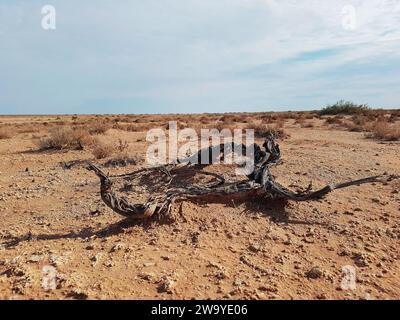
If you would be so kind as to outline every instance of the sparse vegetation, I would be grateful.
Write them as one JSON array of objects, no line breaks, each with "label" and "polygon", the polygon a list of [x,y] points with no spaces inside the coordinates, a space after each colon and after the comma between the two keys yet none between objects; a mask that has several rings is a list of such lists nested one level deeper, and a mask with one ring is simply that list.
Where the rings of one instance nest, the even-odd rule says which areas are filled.
[{"label": "sparse vegetation", "polygon": [[259,125],[252,127],[254,128],[249,127],[248,129],[254,129],[254,134],[256,138],[267,138],[271,136],[271,135],[277,139],[282,139],[287,137],[287,135],[284,130],[284,129],[275,124],[276,125],[265,125],[261,124]]},{"label": "sparse vegetation", "polygon": [[94,134],[105,134],[107,130],[108,130],[112,127],[104,123],[93,123],[87,127],[88,132],[93,135]]},{"label": "sparse vegetation", "polygon": [[1,127],[0,130],[0,139],[8,139],[12,137],[12,135],[9,128],[3,127]]},{"label": "sparse vegetation", "polygon": [[360,114],[365,113],[371,110],[367,104],[356,104],[350,101],[341,100],[336,103],[335,104],[326,106],[326,107],[319,111],[320,116],[321,115],[330,115],[347,114],[345,115]]},{"label": "sparse vegetation", "polygon": [[[349,297],[346,292],[325,281],[326,275],[340,276],[335,259],[363,268],[376,277],[362,284],[364,289],[352,292],[350,298],[363,299],[369,291],[377,298],[388,299],[399,298],[400,277],[386,277],[397,268],[397,259],[384,259],[398,254],[398,203],[400,179],[392,180],[400,174],[399,141],[400,110],[372,110],[364,114],[312,116],[312,112],[279,112],[184,115],[109,115],[107,123],[104,115],[59,116],[65,125],[55,122],[56,116],[0,116],[0,134],[4,130],[6,138],[0,141],[2,164],[0,171],[0,212],[3,208],[0,242],[0,270],[4,275],[0,285],[0,296],[6,299],[49,299],[114,297],[122,299],[177,298],[222,299],[234,289],[234,299],[304,298],[337,299]],[[237,167],[245,168],[245,159],[238,157],[238,164],[224,165],[226,157],[217,157],[215,165],[203,166],[166,165],[166,170],[151,167],[146,158],[147,149],[153,142],[146,139],[146,130],[165,127],[167,123],[175,120],[192,128],[256,129],[258,146],[268,154],[260,153],[255,164],[257,173],[249,177],[237,175]],[[349,181],[385,173],[389,179],[371,183],[366,190],[361,186],[331,194],[326,201],[297,202],[264,192],[279,192],[286,198],[291,192],[308,197],[317,190],[329,190],[342,180],[347,187]],[[86,171],[89,160],[96,164],[113,184],[103,184],[102,191],[110,190],[111,207],[100,198],[99,182]],[[281,166],[275,166],[277,148],[264,148],[264,138],[270,131],[291,134],[291,139],[279,141],[283,161]],[[277,270],[283,264],[296,269],[296,277],[284,272],[271,284],[261,283],[255,275]],[[44,290],[40,280],[43,276],[42,267],[49,264],[57,268],[56,290]],[[148,221],[135,221],[112,215],[116,206],[128,213],[145,208]],[[170,207],[163,202],[176,192],[191,192],[188,199],[175,198],[170,214],[163,211]],[[40,140],[53,140],[45,147],[64,149],[39,152],[33,143]],[[185,260],[192,247],[200,246],[203,253]],[[113,126],[104,134],[91,128],[97,127],[96,123]],[[197,200],[193,195],[199,190],[216,189],[217,193],[203,194]],[[137,279],[134,291],[119,280]],[[115,125],[123,127],[134,126],[139,132],[113,129]],[[209,138],[210,143],[230,142],[221,135],[216,139]],[[203,145],[198,142],[186,155],[202,149]],[[159,292],[160,283],[168,289],[170,278],[171,292]],[[201,271],[201,277],[187,273],[188,268]],[[354,236],[357,246],[343,244]],[[303,242],[309,250],[307,254],[298,249]],[[241,142],[249,146],[250,142],[243,136]],[[193,140],[178,140],[179,146]],[[365,250],[372,241],[375,250]],[[316,127],[308,129],[299,129],[310,124]],[[326,241],[326,232],[329,236],[329,253]],[[267,247],[270,257],[264,260]],[[220,278],[225,278],[221,291]],[[216,240],[220,252],[216,255]],[[140,245],[140,257],[135,251]],[[311,282],[321,289],[317,292]],[[79,138],[79,130],[86,138]],[[154,257],[157,247],[159,255]]]},{"label": "sparse vegetation", "polygon": [[333,117],[328,117],[325,121],[326,124],[333,125],[333,124],[338,125],[343,125],[343,116],[339,115],[337,115]]},{"label": "sparse vegetation", "polygon": [[90,143],[91,138],[87,130],[83,129],[72,129],[68,127],[59,127],[49,130],[49,136],[38,140],[37,144],[40,150],[47,150],[52,149],[61,150],[65,149],[76,150],[82,150],[84,147],[84,145]]},{"label": "sparse vegetation", "polygon": [[123,139],[119,139],[118,142],[117,148],[120,153],[124,152],[128,149],[129,145],[130,144],[126,141],[121,140]]},{"label": "sparse vegetation", "polygon": [[377,121],[371,128],[371,133],[367,136],[382,140],[391,141],[393,141],[400,140],[400,125],[398,124],[392,124],[387,121]]},{"label": "sparse vegetation", "polygon": [[112,155],[115,151],[115,146],[109,143],[107,143],[103,141],[98,138],[95,138],[92,142],[90,147],[93,155],[96,159],[103,159],[108,157]]},{"label": "sparse vegetation", "polygon": [[312,128],[314,127],[314,123],[311,121],[306,121],[300,126],[303,128]]}]

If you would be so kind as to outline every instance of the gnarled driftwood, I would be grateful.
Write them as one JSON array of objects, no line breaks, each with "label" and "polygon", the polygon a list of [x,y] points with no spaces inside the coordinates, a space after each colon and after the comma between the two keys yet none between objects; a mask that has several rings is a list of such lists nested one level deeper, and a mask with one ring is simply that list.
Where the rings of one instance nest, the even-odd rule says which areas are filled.
[{"label": "gnarled driftwood", "polygon": [[[330,184],[316,191],[311,191],[311,184],[305,192],[294,192],[284,187],[276,181],[270,171],[270,167],[279,163],[281,158],[279,146],[271,136],[264,143],[262,147],[254,143],[254,151],[251,155],[254,159],[254,170],[247,176],[247,180],[232,182],[226,181],[223,176],[215,173],[205,172],[200,170],[205,165],[192,164],[194,160],[200,163],[201,154],[208,150],[201,150],[190,157],[183,159],[177,159],[176,163],[153,168],[147,168],[119,176],[108,176],[97,166],[89,162],[86,168],[92,170],[100,179],[100,189],[101,197],[105,204],[117,213],[123,216],[140,219],[150,217],[156,214],[169,213],[174,202],[188,200],[210,200],[216,198],[233,199],[250,199],[255,197],[274,198],[280,198],[297,201],[317,200],[322,198],[334,190],[367,183],[384,182],[399,178],[398,176],[384,174],[336,184]],[[152,195],[143,203],[130,203],[124,198],[118,197],[113,190],[113,180],[117,178],[129,178],[137,177],[143,174],[156,173],[163,173],[168,180],[162,187],[162,192]],[[214,177],[214,182],[206,184],[195,184],[187,186],[170,186],[169,182],[176,177],[195,172]],[[208,148],[209,158],[209,165],[213,165],[215,154],[221,153],[229,147],[232,152],[239,149],[246,151],[247,146],[231,144],[223,144]]]}]

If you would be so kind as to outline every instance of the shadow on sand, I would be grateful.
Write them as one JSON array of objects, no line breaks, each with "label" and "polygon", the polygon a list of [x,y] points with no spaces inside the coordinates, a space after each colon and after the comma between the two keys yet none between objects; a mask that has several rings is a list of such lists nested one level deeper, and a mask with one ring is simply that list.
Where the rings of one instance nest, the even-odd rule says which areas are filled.
[{"label": "shadow on sand", "polygon": [[[30,232],[27,234],[17,237],[12,237],[1,243],[2,246],[8,248],[16,246],[22,242],[36,241],[41,240],[47,241],[63,239],[86,239],[94,236],[100,238],[106,238],[110,236],[117,235],[124,232],[124,230],[134,226],[141,226],[145,231],[151,227],[154,228],[154,225],[170,224],[175,222],[173,220],[169,219],[150,218],[149,220],[134,220],[129,218],[125,218],[106,227],[98,230],[94,230],[91,228],[85,228],[78,232],[73,232],[57,234],[44,234],[34,235]],[[286,209],[287,207],[287,201],[278,199],[263,199],[259,200],[237,202],[229,201],[231,202],[214,201],[211,203],[223,203],[227,207],[236,208],[244,203],[245,207],[243,213],[251,215],[252,214],[256,214],[268,217],[274,222],[290,225],[291,224],[300,224],[309,225],[322,224],[322,223],[291,219]],[[206,207],[211,202],[194,202],[201,207]]]}]

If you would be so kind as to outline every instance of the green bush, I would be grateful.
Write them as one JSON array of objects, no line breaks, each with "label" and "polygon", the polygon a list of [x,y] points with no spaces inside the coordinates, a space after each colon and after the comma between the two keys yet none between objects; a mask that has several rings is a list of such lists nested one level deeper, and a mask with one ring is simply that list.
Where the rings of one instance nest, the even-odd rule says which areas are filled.
[{"label": "green bush", "polygon": [[358,114],[365,113],[371,110],[369,106],[366,104],[359,105],[354,103],[350,101],[341,100],[336,103],[335,104],[326,106],[326,107],[319,111],[320,116],[321,115],[327,115],[348,114],[346,115],[354,114]]}]

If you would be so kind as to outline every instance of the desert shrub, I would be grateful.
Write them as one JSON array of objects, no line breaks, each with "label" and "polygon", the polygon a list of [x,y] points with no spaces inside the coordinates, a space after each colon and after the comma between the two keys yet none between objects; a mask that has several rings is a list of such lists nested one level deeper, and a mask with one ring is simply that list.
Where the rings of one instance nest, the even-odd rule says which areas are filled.
[{"label": "desert shrub", "polygon": [[396,109],[398,110],[391,110],[391,114],[397,117],[398,118],[400,118],[400,109]]},{"label": "desert shrub", "polygon": [[367,104],[363,104],[359,105],[354,103],[350,101],[341,100],[336,103],[332,105],[329,105],[324,108],[318,112],[321,115],[327,115],[348,114],[346,115],[355,114],[359,114],[368,112],[370,109],[368,105]]},{"label": "desert shrub", "polygon": [[343,116],[338,115],[334,117],[328,117],[325,121],[325,123],[329,124],[333,125],[331,124],[339,125],[343,125]]},{"label": "desert shrub", "polygon": [[111,156],[115,151],[115,146],[109,143],[107,143],[97,138],[95,138],[92,142],[90,147],[93,155],[96,159],[102,159]]},{"label": "desert shrub", "polygon": [[81,129],[72,129],[68,127],[58,127],[49,131],[49,136],[38,140],[37,144],[40,150],[56,149],[59,150],[65,149],[76,150],[82,150],[86,144],[90,143],[91,138],[87,130]]},{"label": "desert shrub", "polygon": [[232,121],[232,116],[230,115],[224,115],[222,116],[217,120],[221,122],[231,123]]},{"label": "desert shrub", "polygon": [[128,149],[129,145],[127,141],[120,139],[119,139],[117,147],[117,150],[122,153],[123,152],[124,152]]},{"label": "desert shrub", "polygon": [[360,126],[365,126],[368,121],[368,120],[365,116],[359,115],[353,115],[352,117],[352,121],[355,125]]},{"label": "desert shrub", "polygon": [[124,125],[119,122],[117,122],[113,124],[112,128],[118,130],[125,131],[125,125]]},{"label": "desert shrub", "polygon": [[112,127],[111,126],[104,123],[98,122],[100,123],[93,122],[95,123],[90,124],[87,128],[88,132],[93,135],[94,134],[105,134],[107,130],[108,130]]},{"label": "desert shrub", "polygon": [[314,127],[314,123],[311,121],[306,121],[300,125],[302,126],[300,127],[305,128],[312,128]]},{"label": "desert shrub", "polygon": [[274,122],[274,121],[273,117],[269,114],[264,114],[266,115],[262,115],[261,118],[262,123],[266,124],[270,124]]},{"label": "desert shrub", "polygon": [[141,131],[139,126],[135,124],[127,124],[129,125],[122,124],[119,122],[114,124],[113,124],[112,128],[117,130],[126,131],[132,132]]},{"label": "desert shrub", "polygon": [[391,123],[396,123],[394,122],[399,121],[399,115],[395,114],[396,113],[391,113],[389,119],[387,120]]},{"label": "desert shrub", "polygon": [[400,140],[400,126],[395,124],[392,124],[386,121],[377,121],[370,129],[371,133],[367,137],[372,137],[377,139],[389,141],[393,141]]},{"label": "desert shrub", "polygon": [[297,124],[301,126],[304,125],[306,119],[302,116],[304,115],[300,115],[296,118],[295,119],[294,124]]},{"label": "desert shrub", "polygon": [[350,131],[355,132],[362,132],[367,130],[368,124],[368,119],[366,116],[362,115],[353,115],[350,121],[343,123],[346,128]]},{"label": "desert shrub", "polygon": [[231,114],[227,114],[222,116],[218,119],[218,122],[221,122],[226,124],[229,126],[230,126],[236,123],[240,123],[243,122],[243,117],[242,117],[238,115]]},{"label": "desert shrub", "polygon": [[131,122],[138,123],[146,123],[149,121],[144,117],[139,117],[141,118],[132,119]]},{"label": "desert shrub", "polygon": [[[188,126],[188,124],[184,122],[178,121],[177,122],[177,129],[181,130],[187,128]],[[165,125],[165,129],[168,130],[169,130],[170,126],[169,127],[169,123],[168,121]],[[173,121],[172,119],[171,121]]]},{"label": "desert shrub", "polygon": [[311,120],[315,117],[319,117],[317,116],[319,115],[313,112],[304,112],[306,113],[302,113],[304,114],[304,118],[310,120]]},{"label": "desert shrub", "polygon": [[280,118],[278,119],[277,119],[275,123],[276,127],[281,128],[283,129],[285,125],[285,120],[284,118]]},{"label": "desert shrub", "polygon": [[235,122],[231,121],[226,121],[228,122],[216,122],[218,123],[208,125],[208,128],[213,129],[215,128],[216,129],[221,132],[221,131],[225,129],[230,130],[233,132],[233,130],[238,128],[238,126]]},{"label": "desert shrub", "polygon": [[19,133],[33,133],[38,131],[39,129],[40,128],[36,125],[25,125],[18,128],[18,130]]},{"label": "desert shrub", "polygon": [[206,124],[210,122],[212,120],[208,117],[203,116],[203,117],[200,118],[199,122],[203,124]]},{"label": "desert shrub", "polygon": [[265,125],[261,124],[251,127],[247,128],[250,129],[254,129],[254,134],[256,138],[267,138],[271,136],[271,135],[278,139],[282,139],[287,137],[288,136],[285,132],[284,129],[276,125]]},{"label": "desert shrub", "polygon": [[112,121],[115,122],[130,122],[131,120],[129,116],[119,115],[120,116],[116,116],[116,118]]},{"label": "desert shrub", "polygon": [[11,128],[1,127],[0,130],[0,139],[8,139],[12,137]]},{"label": "desert shrub", "polygon": [[130,132],[140,132],[148,130],[151,126],[148,124],[130,124],[128,125],[123,127],[123,130]]}]

